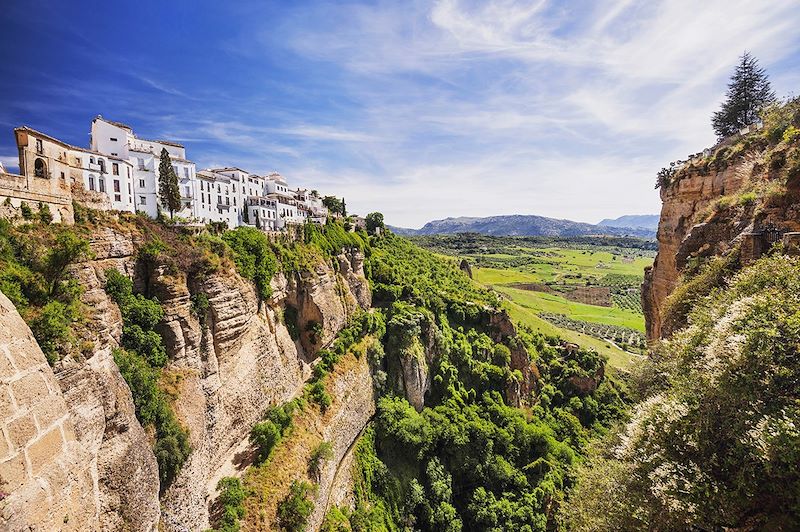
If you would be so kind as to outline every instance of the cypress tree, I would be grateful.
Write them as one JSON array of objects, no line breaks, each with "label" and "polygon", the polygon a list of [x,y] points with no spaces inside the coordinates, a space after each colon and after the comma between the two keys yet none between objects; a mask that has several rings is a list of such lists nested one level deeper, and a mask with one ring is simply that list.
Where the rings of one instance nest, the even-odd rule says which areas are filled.
[{"label": "cypress tree", "polygon": [[173,218],[174,212],[180,210],[181,205],[180,194],[177,175],[172,165],[170,156],[166,149],[162,148],[160,156],[159,171],[159,193],[161,205],[169,211],[171,220]]},{"label": "cypress tree", "polygon": [[759,66],[758,61],[749,52],[745,52],[740,58],[740,62],[736,67],[729,83],[725,101],[722,105],[720,110],[714,113],[712,119],[712,125],[716,134],[721,138],[729,136],[758,120],[760,111],[776,100],[765,70]]}]

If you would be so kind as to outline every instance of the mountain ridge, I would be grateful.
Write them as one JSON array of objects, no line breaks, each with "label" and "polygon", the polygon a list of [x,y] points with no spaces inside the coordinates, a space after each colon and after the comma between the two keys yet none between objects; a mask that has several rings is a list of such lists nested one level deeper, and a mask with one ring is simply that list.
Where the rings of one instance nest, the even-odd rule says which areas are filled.
[{"label": "mountain ridge", "polygon": [[563,219],[558,219],[535,215],[499,215],[486,217],[450,217],[428,222],[419,229],[414,229],[392,226],[388,226],[394,233],[405,236],[448,234],[471,232],[487,235],[500,236],[580,236],[595,235],[634,236],[646,238],[655,238],[655,228],[606,226]]}]

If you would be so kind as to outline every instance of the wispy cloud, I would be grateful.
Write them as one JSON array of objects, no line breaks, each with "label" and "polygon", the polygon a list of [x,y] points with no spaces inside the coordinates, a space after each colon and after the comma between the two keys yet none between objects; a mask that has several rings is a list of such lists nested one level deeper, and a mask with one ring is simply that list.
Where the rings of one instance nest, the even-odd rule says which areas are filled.
[{"label": "wispy cloud", "polygon": [[[652,186],[657,168],[714,142],[708,118],[721,102],[729,72],[744,49],[752,51],[769,71],[779,94],[791,92],[800,81],[800,34],[796,30],[800,7],[795,0],[752,1],[746,0],[412,0],[280,3],[241,1],[218,12],[219,18],[184,30],[186,35],[202,35],[203,51],[187,57],[181,42],[169,59],[139,51],[150,37],[133,34],[122,55],[112,40],[69,38],[81,59],[105,75],[66,77],[32,65],[20,65],[31,85],[23,92],[0,79],[8,104],[0,114],[0,122],[10,122],[13,116],[36,117],[41,128],[63,116],[75,121],[75,108],[130,122],[141,136],[183,140],[191,157],[202,165],[236,165],[258,172],[278,170],[297,184],[344,196],[353,211],[382,210],[392,224],[414,226],[442,216],[532,213],[587,221],[634,212],[656,212],[661,204]],[[84,124],[69,142],[84,143]]]}]

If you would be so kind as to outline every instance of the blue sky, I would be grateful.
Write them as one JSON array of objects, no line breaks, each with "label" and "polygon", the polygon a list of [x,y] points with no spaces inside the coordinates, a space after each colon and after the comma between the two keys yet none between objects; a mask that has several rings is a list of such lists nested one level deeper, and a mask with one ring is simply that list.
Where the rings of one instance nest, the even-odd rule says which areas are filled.
[{"label": "blue sky", "polygon": [[0,161],[16,167],[13,127],[26,124],[77,145],[87,145],[90,122],[95,115],[129,123],[140,137],[179,139],[198,166],[235,165],[258,173],[277,170],[294,183],[345,197],[351,212],[381,210],[390,224],[417,227],[429,220],[458,215],[534,214],[592,222],[621,214],[656,213],[661,206],[652,182],[659,167],[714,143],[709,118],[721,101],[730,71],[744,49],[750,50],[768,70],[779,97],[795,93],[800,85],[800,3],[794,1],[690,0],[650,1],[466,1],[290,2],[150,1],[124,2],[5,0],[0,16]]}]

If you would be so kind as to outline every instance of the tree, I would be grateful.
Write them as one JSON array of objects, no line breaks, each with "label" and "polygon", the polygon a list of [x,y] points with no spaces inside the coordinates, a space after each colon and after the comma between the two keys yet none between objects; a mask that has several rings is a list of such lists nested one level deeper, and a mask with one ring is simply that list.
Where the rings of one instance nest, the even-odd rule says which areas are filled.
[{"label": "tree", "polygon": [[759,113],[767,106],[775,101],[775,96],[765,70],[759,66],[758,61],[748,52],[744,52],[731,78],[726,95],[726,100],[719,111],[715,112],[712,118],[712,125],[718,137],[724,138],[755,122],[759,117]]},{"label": "tree", "polygon": [[333,214],[337,214],[344,215],[345,211],[344,201],[339,199],[334,196],[325,196],[322,200],[323,205]]},{"label": "tree", "polygon": [[381,231],[385,228],[383,213],[377,212],[368,213],[365,219],[365,223],[368,233],[374,233],[376,234]]},{"label": "tree", "polygon": [[180,210],[181,205],[180,192],[178,184],[178,178],[172,165],[171,159],[166,149],[163,147],[160,155],[159,172],[159,193],[161,205],[169,211],[171,220],[173,218],[174,212]]}]

